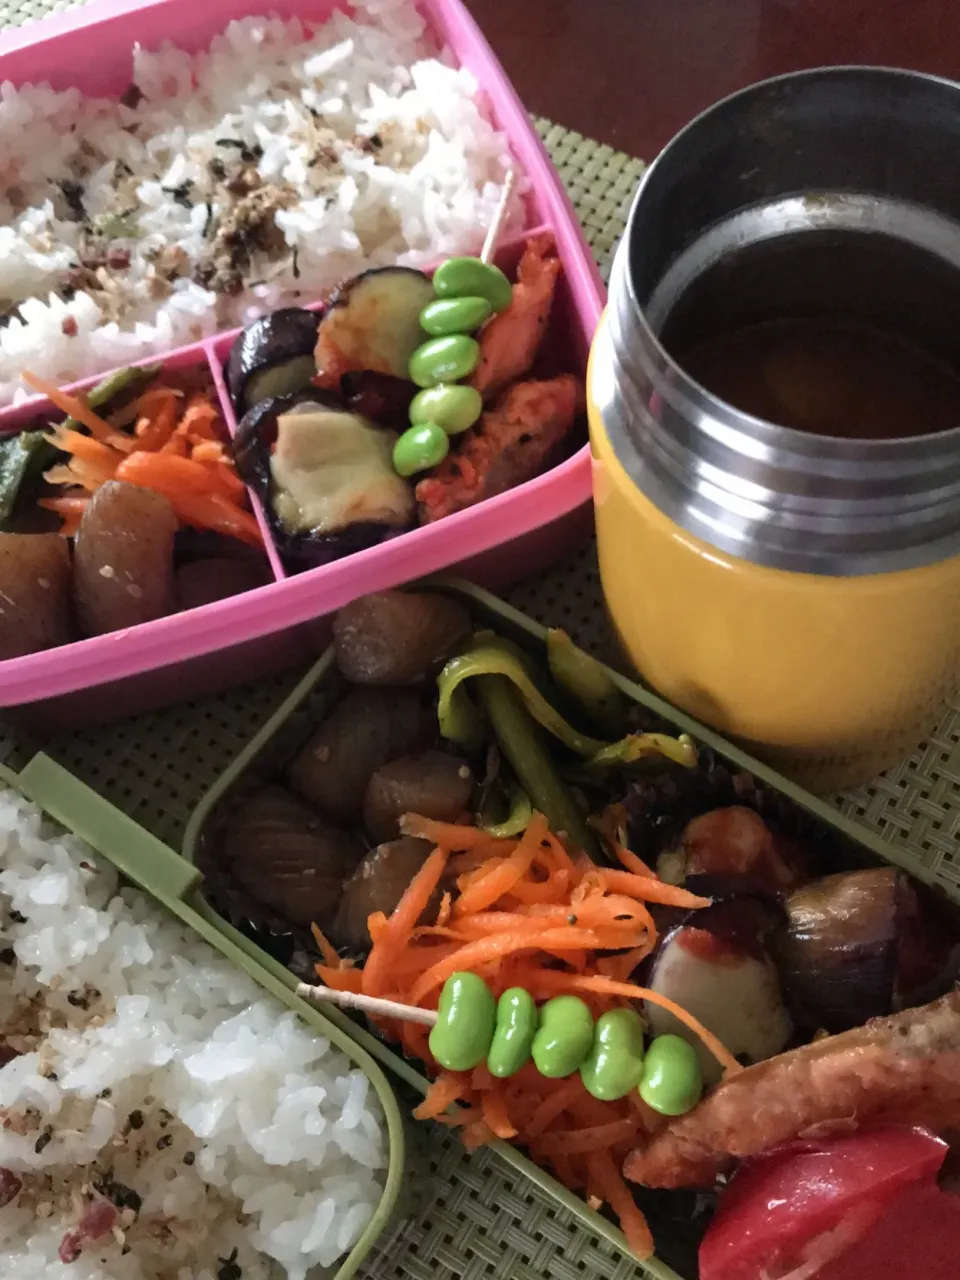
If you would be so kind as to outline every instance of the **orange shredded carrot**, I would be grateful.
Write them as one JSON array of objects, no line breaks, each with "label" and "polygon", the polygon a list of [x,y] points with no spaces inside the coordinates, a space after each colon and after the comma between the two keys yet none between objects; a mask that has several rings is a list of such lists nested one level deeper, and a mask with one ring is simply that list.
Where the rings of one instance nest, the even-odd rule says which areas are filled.
[{"label": "orange shredded carrot", "polygon": [[[547,824],[542,815],[536,814],[531,820],[524,835],[508,858],[500,860],[499,866],[486,872],[482,877],[463,891],[454,908],[454,917],[471,915],[491,907],[529,872],[541,841],[547,833]],[[485,872],[482,866],[477,874]]]},{"label": "orange shredded carrot", "polygon": [[683,888],[669,884],[649,874],[641,875],[627,871],[604,869],[596,869],[596,874],[602,885],[609,890],[661,904],[693,909],[700,909],[711,905],[711,900],[691,893]]},{"label": "orange shredded carrot", "polygon": [[502,852],[509,852],[514,842],[493,838],[486,832],[477,828],[427,819],[415,814],[407,814],[400,819],[400,828],[402,834],[427,840],[452,852],[488,848]]},{"label": "orange shredded carrot", "polygon": [[633,1254],[642,1261],[650,1257],[653,1252],[653,1239],[647,1223],[609,1152],[601,1150],[587,1154],[588,1184],[602,1201],[606,1202],[616,1215]]},{"label": "orange shredded carrot", "polygon": [[323,959],[324,965],[332,969],[339,969],[341,965],[341,960],[338,953],[315,922],[311,927],[312,934]]},{"label": "orange shredded carrot", "polygon": [[416,1119],[431,1119],[442,1114],[460,1097],[465,1087],[462,1077],[454,1073],[447,1072],[438,1077],[430,1086],[424,1100],[413,1112]]},{"label": "orange shredded carrot", "polygon": [[481,1092],[481,1107],[484,1120],[493,1134],[500,1139],[509,1140],[518,1136],[518,1130],[511,1120],[504,1096],[493,1089],[487,1089]]},{"label": "orange shredded carrot", "polygon": [[655,877],[654,871],[641,859],[628,848],[615,841],[611,841],[611,846],[617,858],[626,870],[634,874],[646,877]]},{"label": "orange shredded carrot", "polygon": [[96,439],[121,452],[129,452],[135,448],[135,442],[130,436],[118,431],[91,409],[84,397],[70,394],[62,391],[54,384],[24,369],[21,374],[23,381],[50,400],[56,407],[86,427]]},{"label": "orange shredded carrot", "polygon": [[426,859],[403,894],[396,908],[377,938],[370,930],[374,944],[363,970],[363,989],[366,994],[373,995],[381,994],[386,984],[391,963],[403,948],[407,938],[423,913],[445,870],[449,853],[438,845]]},{"label": "orange shredded carrot", "polygon": [[[436,1008],[443,983],[456,971],[468,970],[487,982],[496,997],[513,985],[526,989],[538,1003],[562,993],[578,994],[595,1016],[629,1001],[647,1000],[668,1009],[698,1037],[728,1072],[741,1069],[717,1038],[674,1002],[628,981],[639,962],[652,952],[658,934],[648,904],[665,902],[695,909],[710,902],[664,883],[626,848],[617,852],[622,871],[601,868],[551,834],[542,815],[534,815],[520,839],[494,840],[480,829],[405,815],[402,832],[430,840],[434,847],[392,914],[372,913],[367,922],[373,946],[360,974],[344,974],[329,965],[317,966],[319,975],[335,984],[426,1008]],[[602,1103],[588,1093],[579,1075],[558,1081],[542,1077],[530,1063],[508,1080],[495,1079],[484,1063],[468,1074],[441,1071],[430,1053],[428,1031],[422,1024],[381,1020],[383,1031],[399,1040],[407,1053],[426,1062],[435,1080],[415,1115],[455,1126],[468,1149],[498,1138],[524,1143],[533,1158],[550,1167],[568,1187],[612,1208],[638,1258],[650,1255],[650,1232],[618,1170],[639,1139],[661,1122],[635,1097]],[[436,925],[419,925],[419,919],[445,874],[456,873],[457,892],[444,892]]]},{"label": "orange shredded carrot", "polygon": [[61,426],[54,429],[45,436],[46,440],[57,448],[71,455],[96,464],[109,470],[111,476],[122,459],[108,446],[95,438]]},{"label": "orange shredded carrot", "polygon": [[169,440],[173,434],[176,426],[178,406],[176,394],[171,389],[158,404],[156,410],[151,414],[144,413],[136,422],[135,431],[138,448],[152,452],[161,449]]}]

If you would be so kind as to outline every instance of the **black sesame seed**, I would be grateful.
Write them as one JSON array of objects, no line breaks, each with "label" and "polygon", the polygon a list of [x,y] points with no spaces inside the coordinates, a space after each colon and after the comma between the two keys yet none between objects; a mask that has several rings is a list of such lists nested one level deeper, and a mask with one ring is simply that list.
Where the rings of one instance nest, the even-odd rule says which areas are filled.
[{"label": "black sesame seed", "polygon": [[157,1141],[156,1146],[157,1150],[164,1150],[168,1148],[172,1145],[173,1139],[172,1135],[167,1134],[164,1135]]},{"label": "black sesame seed", "polygon": [[189,1167],[194,1166],[196,1159],[196,1153],[189,1151],[184,1154],[183,1163]]},{"label": "black sesame seed", "polygon": [[138,1109],[131,1112],[127,1119],[131,1129],[138,1130],[142,1128],[144,1123],[143,1112]]},{"label": "black sesame seed", "polygon": [[16,956],[12,947],[7,947],[0,950],[0,964],[11,965],[16,963]]},{"label": "black sesame seed", "polygon": [[26,917],[17,910],[11,909],[9,912],[9,917],[11,921],[21,924],[26,923]]},{"label": "black sesame seed", "polygon": [[34,1149],[37,1154],[42,1152],[52,1139],[52,1129],[48,1126],[42,1132],[35,1142]]}]

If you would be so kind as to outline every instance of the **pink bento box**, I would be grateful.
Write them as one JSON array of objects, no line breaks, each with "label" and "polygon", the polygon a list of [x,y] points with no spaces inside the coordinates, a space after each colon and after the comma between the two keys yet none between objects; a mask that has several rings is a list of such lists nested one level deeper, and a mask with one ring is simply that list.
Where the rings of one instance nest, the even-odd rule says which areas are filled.
[{"label": "pink bento box", "polygon": [[[32,724],[70,726],[94,723],[211,692],[311,659],[325,639],[324,619],[353,598],[452,567],[494,588],[541,570],[581,539],[590,527],[590,470],[587,446],[533,481],[477,506],[338,561],[287,578],[276,554],[270,554],[276,581],[263,588],[123,631],[0,663],[0,708],[19,708],[18,717]],[[137,42],[149,48],[169,39],[190,51],[202,47],[232,19],[264,13],[319,22],[340,5],[333,0],[96,0],[78,10],[0,37],[0,81],[48,81],[57,89],[74,86],[91,95],[119,96],[129,84],[132,46]],[[494,121],[509,137],[513,151],[531,182],[527,229],[552,228],[565,271],[555,319],[572,367],[585,372],[589,344],[603,307],[603,285],[571,205],[532,124],[499,63],[460,0],[418,0],[421,11],[434,32],[479,82]],[[211,364],[229,424],[233,423],[220,369],[232,336],[223,334],[169,354],[167,367]],[[47,402],[36,400],[0,412],[0,431],[17,429],[44,411]],[[505,246],[505,254],[515,261],[519,246]],[[81,387],[91,385],[109,370],[101,370]]]}]

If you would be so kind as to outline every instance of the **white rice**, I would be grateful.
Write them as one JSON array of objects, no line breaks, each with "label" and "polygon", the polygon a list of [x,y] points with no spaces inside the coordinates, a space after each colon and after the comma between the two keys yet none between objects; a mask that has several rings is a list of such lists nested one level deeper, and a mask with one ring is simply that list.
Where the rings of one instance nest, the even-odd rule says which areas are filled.
[{"label": "white rice", "polygon": [[[285,1274],[299,1280],[316,1264],[329,1266],[355,1243],[379,1202],[385,1158],[382,1115],[365,1076],[195,936],[131,888],[118,889],[117,876],[79,841],[50,829],[33,806],[9,791],[0,793],[0,1044],[19,1052],[0,1072],[0,1190],[14,1174],[20,1190],[0,1211],[0,1276],[20,1280],[260,1280]],[[64,1238],[90,1209],[124,1201],[117,1184],[135,1194],[105,1237],[86,1243],[75,1262],[57,1260]]]},{"label": "white rice", "polygon": [[[201,339],[273,307],[323,297],[338,281],[366,267],[394,263],[421,266],[448,255],[477,251],[497,202],[509,158],[507,141],[487,120],[474,78],[431,46],[413,0],[353,0],[353,15],[338,12],[319,28],[274,17],[236,20],[204,52],[191,56],[167,43],[159,52],[134,51],[132,80],[144,97],[135,108],[41,85],[0,85],[0,313],[10,317],[0,332],[0,405],[25,397],[18,375],[24,367],[63,383]],[[274,217],[277,244],[242,266],[242,291],[233,294],[198,283],[212,238],[238,197],[216,175],[220,164],[233,179],[242,168],[255,169],[257,181],[282,192],[285,205]],[[77,221],[59,184],[72,179],[87,222]],[[518,190],[508,227],[521,227],[524,211]],[[91,276],[76,272],[80,262],[93,263]]]}]

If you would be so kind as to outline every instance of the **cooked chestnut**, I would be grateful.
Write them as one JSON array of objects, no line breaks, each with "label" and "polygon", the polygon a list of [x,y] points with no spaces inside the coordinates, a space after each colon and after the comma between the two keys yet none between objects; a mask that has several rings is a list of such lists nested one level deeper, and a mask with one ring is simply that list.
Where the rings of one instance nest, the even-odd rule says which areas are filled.
[{"label": "cooked chestnut", "polygon": [[342,698],[296,757],[288,771],[288,780],[293,790],[334,820],[352,822],[360,817],[366,788],[374,772],[389,761],[429,747],[437,735],[435,715],[414,692],[408,690],[354,689]]},{"label": "cooked chestnut", "polygon": [[315,354],[319,385],[338,390],[342,374],[369,370],[407,379],[411,355],[426,340],[419,318],[423,308],[435,298],[432,281],[421,272],[411,268],[395,266],[368,270],[345,282],[333,296],[318,330]]},{"label": "cooked chestnut", "polygon": [[334,622],[334,646],[339,669],[346,678],[357,684],[378,685],[408,685],[423,681],[435,674],[471,634],[472,626],[468,612],[460,602],[436,593],[391,591],[364,596],[341,609]]},{"label": "cooked chestnut", "polygon": [[798,889],[786,900],[787,926],[777,940],[776,953],[786,995],[796,1018],[807,1028],[839,1032],[862,1024],[867,1018],[889,1014],[937,970],[938,958],[927,951],[920,901],[907,876],[893,868],[875,868],[831,875]]},{"label": "cooked chestnut", "polygon": [[[766,938],[773,922],[763,905],[747,898],[721,902],[691,913],[688,920],[664,936],[653,959],[647,986],[689,1011],[717,1036],[730,1052],[751,1064],[779,1054],[791,1037],[793,1026],[782,999],[777,971],[766,950]],[[653,1034],[669,1032],[683,1036],[695,1045],[706,1080],[712,1083],[719,1079],[720,1069],[715,1059],[669,1011],[649,1001],[644,1008]]]},{"label": "cooked chestnut", "polygon": [[272,580],[268,563],[236,558],[218,558],[190,561],[180,566],[175,575],[176,590],[179,608],[183,610],[197,608],[209,603],[224,599],[267,584]]},{"label": "cooked chestnut", "polygon": [[160,494],[132,484],[110,481],[99,488],[85,508],[75,541],[74,560],[74,589],[77,612],[83,634],[90,636],[105,634],[163,617],[174,611],[176,605],[173,564],[173,550],[178,521],[170,503]]},{"label": "cooked chestnut", "polygon": [[331,826],[305,804],[283,788],[271,785],[250,796],[235,808],[223,832],[221,860],[225,871],[251,900],[284,920],[303,927],[315,922],[322,928],[327,926],[337,909],[344,879],[349,876],[363,857],[363,847],[353,836]]},{"label": "cooked chestnut", "polygon": [[663,879],[679,884],[693,876],[724,880],[742,880],[773,894],[788,892],[801,881],[802,875],[793,850],[777,836],[756,812],[743,806],[735,805],[712,810],[693,819],[684,829],[677,847],[664,852],[658,860],[658,872]]},{"label": "cooked chestnut", "polygon": [[0,660],[17,657],[67,643],[77,638],[72,602],[70,550],[67,541],[57,534],[20,534],[0,532]]},{"label": "cooked chestnut", "polygon": [[[370,850],[344,886],[338,910],[330,929],[330,938],[339,946],[352,951],[366,951],[371,946],[366,920],[371,913],[381,911],[388,915],[393,912],[410,883],[433,849],[430,842],[411,837],[402,837]],[[422,915],[419,923],[428,923],[435,919],[441,896],[439,887]]]},{"label": "cooked chestnut", "polygon": [[408,812],[445,822],[455,822],[469,807],[473,792],[474,780],[470,768],[460,759],[436,749],[421,754],[402,757],[387,763],[373,774],[366,789],[363,804],[364,826],[369,837],[378,843],[394,839],[400,835],[399,819]]}]

